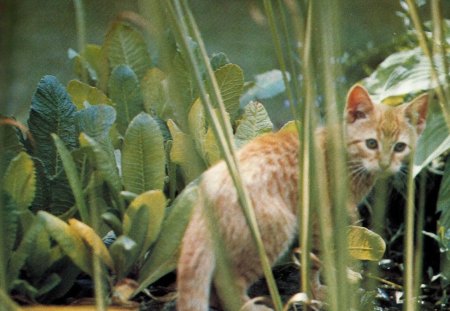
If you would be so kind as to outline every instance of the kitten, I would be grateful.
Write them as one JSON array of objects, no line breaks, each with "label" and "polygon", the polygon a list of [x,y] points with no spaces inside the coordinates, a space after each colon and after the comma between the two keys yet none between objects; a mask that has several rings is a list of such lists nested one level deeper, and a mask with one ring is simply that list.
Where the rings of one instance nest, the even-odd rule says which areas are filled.
[{"label": "kitten", "polygon": [[[226,165],[223,161],[208,169],[203,175],[200,184],[201,200],[195,205],[193,214],[183,239],[177,273],[177,287],[179,295],[177,305],[178,311],[207,311],[210,293],[215,267],[215,258],[208,221],[204,211],[205,204],[210,204],[215,211],[218,218],[218,230],[222,235],[236,282],[242,293],[242,304],[249,299],[246,293],[248,286],[262,276],[262,270],[255,246],[240,206],[237,194]],[[423,95],[415,99],[410,103],[396,107],[373,103],[367,91],[361,85],[356,85],[348,93],[344,119],[344,126],[347,151],[349,182],[349,214],[357,215],[356,205],[372,188],[378,175],[397,174],[425,126],[428,97]],[[297,226],[298,180],[298,159],[299,145],[298,136],[295,131],[282,131],[258,137],[243,147],[237,154],[243,181],[250,195],[269,261],[273,264],[289,247],[296,235]],[[322,150],[326,150],[326,129],[318,129],[316,136]],[[248,310],[272,310],[267,307],[253,304]]]}]

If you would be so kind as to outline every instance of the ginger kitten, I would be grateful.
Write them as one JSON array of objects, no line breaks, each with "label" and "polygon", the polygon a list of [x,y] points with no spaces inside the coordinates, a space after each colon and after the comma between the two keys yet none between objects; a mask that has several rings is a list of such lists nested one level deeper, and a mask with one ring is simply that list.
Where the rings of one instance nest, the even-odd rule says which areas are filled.
[{"label": "ginger kitten", "polygon": [[[233,273],[238,286],[242,293],[241,299],[243,304],[249,299],[246,292],[248,287],[263,275],[256,248],[241,209],[236,191],[225,163],[221,161],[203,174],[200,185],[201,197],[194,208],[192,217],[183,238],[177,273],[177,285],[178,293],[177,310],[182,311],[207,311],[216,262],[209,225],[204,210],[205,204],[210,204],[218,217],[218,230],[222,235]],[[349,198],[350,214],[357,215],[356,205],[372,188],[378,176],[398,173],[425,126],[428,98],[426,94],[416,98],[410,103],[395,107],[379,104],[373,104],[368,93],[362,86],[356,85],[348,93],[344,119],[345,138],[347,145],[347,151],[349,186]],[[272,264],[287,250],[296,235],[298,192],[297,194],[299,140],[296,132],[284,131],[258,137],[237,152],[243,181],[248,190],[254,207],[257,220],[267,254]],[[316,134],[316,139],[323,143],[326,141],[326,129],[319,129]],[[272,310],[265,306],[253,304],[248,310]]]}]

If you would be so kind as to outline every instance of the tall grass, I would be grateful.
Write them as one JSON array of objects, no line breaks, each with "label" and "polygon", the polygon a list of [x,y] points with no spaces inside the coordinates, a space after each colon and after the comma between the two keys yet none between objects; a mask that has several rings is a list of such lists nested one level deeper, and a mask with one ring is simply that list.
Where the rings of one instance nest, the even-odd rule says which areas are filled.
[{"label": "tall grass", "polygon": [[[274,49],[286,87],[286,95],[289,100],[293,118],[298,120],[297,127],[300,142],[299,165],[299,198],[298,216],[299,238],[301,249],[301,277],[302,291],[311,294],[309,283],[310,270],[311,228],[310,219],[318,214],[323,260],[323,268],[328,289],[328,301],[331,311],[358,309],[358,305],[352,299],[352,294],[349,289],[346,268],[349,264],[346,235],[347,221],[347,187],[345,157],[345,146],[342,126],[343,90],[338,90],[337,77],[341,74],[337,58],[340,54],[339,39],[342,35],[338,18],[341,14],[339,1],[314,0],[286,1],[276,0],[277,7],[273,8],[273,1],[264,0],[263,4],[269,23],[274,45]],[[148,12],[157,9],[155,15],[160,32],[167,26],[171,27],[188,63],[202,103],[225,161],[228,167],[239,196],[243,211],[257,247],[275,310],[281,311],[283,307],[264,248],[249,195],[243,184],[234,146],[232,130],[227,120],[224,104],[198,27],[186,1],[180,0],[153,0],[146,2],[142,1],[140,6]],[[436,90],[443,114],[450,129],[449,89],[447,80],[442,87],[435,66],[442,65],[448,71],[444,55],[442,17],[439,7],[439,0],[431,0],[433,17],[435,49],[431,50],[413,0],[407,0],[414,25],[417,31],[419,44],[432,64],[432,78],[438,85]],[[420,261],[415,261],[421,251],[414,251],[416,226],[414,198],[414,182],[411,164],[407,184],[407,197],[405,246],[405,311],[418,310],[416,301],[420,276]],[[333,154],[333,159],[326,159],[322,150],[317,147],[314,140],[314,128],[318,125],[319,112],[315,105],[317,101],[317,89],[324,93],[325,122],[329,135],[329,154]],[[82,13],[82,1],[73,0],[78,10],[79,50],[83,51],[85,34]],[[227,301],[225,308],[236,311],[240,303],[225,289],[222,294]],[[226,254],[218,236],[217,241],[220,263],[226,266]],[[199,60],[188,40],[190,36],[199,44],[200,54]],[[104,296],[100,278],[95,281],[98,287],[97,298],[102,300]],[[435,64],[433,54],[440,55],[442,60],[439,64]],[[206,79],[201,75],[200,67],[206,68]],[[164,50],[164,40],[161,35],[160,42]],[[104,309],[103,303],[99,302],[98,309]],[[168,21],[164,21],[161,16],[167,14]],[[303,78],[301,83],[297,80],[299,75]],[[233,280],[229,279],[225,282],[232,284]]]},{"label": "tall grass", "polygon": [[[346,230],[348,225],[347,214],[347,189],[345,155],[345,145],[343,137],[342,120],[343,107],[342,90],[338,92],[336,83],[340,70],[337,60],[340,51],[339,46],[340,31],[338,18],[340,9],[338,1],[277,1],[277,10],[273,8],[272,1],[265,0],[263,4],[268,18],[274,44],[274,51],[282,71],[288,97],[294,118],[299,120],[297,128],[301,147],[299,166],[300,179],[298,220],[300,245],[302,250],[301,265],[302,292],[310,293],[309,280],[309,255],[311,230],[310,221],[312,213],[319,214],[321,239],[323,254],[323,268],[328,289],[328,300],[331,310],[347,310],[356,307],[349,289],[346,268],[349,264],[347,249]],[[239,164],[236,160],[231,129],[225,119],[226,114],[221,96],[211,68],[201,36],[194,19],[185,1],[173,1],[159,2],[167,10],[171,26],[184,53],[189,60],[191,70],[203,104],[239,195],[243,210],[249,225],[259,253],[275,309],[281,310],[282,304],[270,270],[270,266],[266,256],[249,197],[239,175]],[[322,150],[316,148],[313,134],[319,115],[315,105],[317,98],[316,90],[322,90],[325,99],[324,106],[326,113],[325,123],[329,130],[329,154],[333,155],[333,159],[324,159]],[[412,201],[414,197],[412,174],[408,181],[407,241],[413,238],[414,217]],[[196,58],[192,49],[188,42],[188,37],[193,37],[200,47],[201,55],[200,63]],[[200,65],[206,68],[206,82],[201,78]],[[304,78],[301,87],[297,80],[298,73]],[[414,257],[408,255],[412,248],[407,248],[406,257]],[[213,93],[208,96],[207,89],[213,89]],[[213,106],[219,107],[218,114],[214,111]],[[414,271],[407,270],[407,275],[413,275]],[[313,34],[313,26],[320,31]],[[291,25],[294,30],[294,35],[289,30]],[[414,310],[412,305],[405,310]],[[300,58],[300,65],[294,60]],[[286,10],[291,14],[287,19]],[[313,58],[313,53],[321,56]],[[318,206],[313,211],[311,206]],[[406,278],[408,282],[414,278]],[[228,308],[233,309],[234,303]],[[413,285],[407,285],[408,290]],[[289,80],[287,72],[291,74]]]}]

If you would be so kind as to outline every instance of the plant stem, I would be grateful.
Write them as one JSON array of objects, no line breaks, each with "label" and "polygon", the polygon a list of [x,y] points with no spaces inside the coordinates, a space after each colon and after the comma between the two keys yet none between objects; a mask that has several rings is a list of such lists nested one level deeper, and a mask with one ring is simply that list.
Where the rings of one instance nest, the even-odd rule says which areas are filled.
[{"label": "plant stem", "polygon": [[430,62],[431,70],[431,74],[432,82],[436,84],[436,93],[439,99],[439,102],[446,121],[447,126],[450,131],[450,101],[447,100],[444,89],[441,85],[438,72],[437,72],[433,55],[429,47],[424,29],[423,29],[419,14],[414,0],[406,0],[409,8],[409,13],[413,22],[416,31],[419,44],[423,52]]},{"label": "plant stem", "polygon": [[[255,241],[262,266],[274,304],[276,311],[282,311],[282,306],[281,300],[271,271],[271,266],[266,254],[259,230],[257,225],[255,216],[248,192],[245,188],[239,174],[239,167],[236,158],[232,138],[231,126],[226,120],[226,114],[224,106],[216,80],[207,56],[205,48],[194,20],[184,0],[182,6],[179,0],[173,0],[166,3],[174,27],[181,45],[185,54],[189,60],[189,64],[193,74],[195,83],[198,88],[202,104],[211,123],[214,134],[219,143],[220,148],[231,175],[233,181],[236,187],[243,211],[248,223],[250,230]],[[193,31],[193,36],[199,45],[203,64],[207,70],[207,83],[211,83],[213,92],[212,97],[216,102],[219,108],[219,112],[218,117],[214,110],[206,89],[205,83],[201,74],[199,68],[194,52],[188,43],[187,39],[189,35],[188,26],[185,21],[186,17],[189,21],[189,25]]]},{"label": "plant stem", "polygon": [[[76,21],[77,34],[78,46],[79,53],[83,53],[85,49],[86,41],[86,35],[85,14],[83,0],[73,0],[74,6],[75,7]],[[83,82],[87,82],[87,74],[86,70],[82,70],[82,74],[81,78]]]},{"label": "plant stem", "polygon": [[[404,243],[405,245],[404,259],[405,263],[404,279],[405,297],[404,311],[413,311],[417,310],[417,304],[414,297],[415,272],[414,265],[415,261],[414,258],[415,254],[414,249],[414,235],[415,213],[415,209],[414,200],[415,192],[413,172],[413,164],[414,162],[412,158],[410,164],[408,167],[407,194],[407,204],[405,214],[406,223]],[[414,155],[414,150],[412,150],[412,154]]]}]

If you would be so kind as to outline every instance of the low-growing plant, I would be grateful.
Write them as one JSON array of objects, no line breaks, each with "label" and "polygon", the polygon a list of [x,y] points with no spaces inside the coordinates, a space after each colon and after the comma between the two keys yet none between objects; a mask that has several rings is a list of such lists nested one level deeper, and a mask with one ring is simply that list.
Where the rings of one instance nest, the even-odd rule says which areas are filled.
[{"label": "low-growing plant", "polygon": [[[306,124],[314,125],[317,112],[304,107],[312,108],[312,93],[307,93],[303,100],[292,86],[297,86],[295,64],[259,75],[251,82],[246,82],[241,68],[220,52],[208,57],[187,5],[171,1],[158,3],[171,22],[160,25],[159,33],[165,33],[164,44],[154,44],[157,55],[151,55],[143,35],[129,23],[115,21],[106,34],[103,45],[80,44],[82,51],[68,50],[77,77],[64,86],[53,76],[43,76],[33,96],[26,127],[12,118],[0,117],[0,144],[2,151],[0,158],[0,218],[3,242],[0,248],[0,302],[11,304],[8,294],[18,302],[51,302],[66,295],[81,275],[88,275],[95,285],[97,308],[104,309],[110,295],[116,303],[129,304],[132,297],[175,269],[179,245],[197,196],[197,182],[205,170],[224,158],[233,172],[233,152],[257,136],[274,130],[273,124],[265,108],[259,101],[287,91],[292,107],[303,105],[301,122],[291,122],[280,130],[299,131],[303,140],[309,134],[300,128]],[[449,73],[437,66],[439,80],[430,84],[432,64],[422,50],[416,48],[391,54],[363,83],[380,102],[394,106],[421,92],[435,89],[446,83]],[[448,154],[450,139],[443,106],[439,106],[433,103],[414,161],[413,176],[417,175],[438,159],[446,162],[438,200],[439,226],[435,232],[426,233],[438,241],[441,249],[441,270],[438,275],[446,287],[449,279],[450,203],[450,166]],[[384,256],[385,244],[379,235],[367,229],[351,226],[345,236],[348,249],[339,250],[353,259],[378,261]],[[266,273],[275,307],[281,310],[281,301],[271,282],[270,270]],[[313,83],[307,65],[302,64],[304,80]],[[129,283],[130,293],[123,296],[120,287]],[[309,301],[303,296],[297,296],[290,303]],[[186,14],[187,21],[177,20],[177,15]],[[268,16],[272,10],[266,1]],[[305,34],[312,30],[306,24]]]}]

